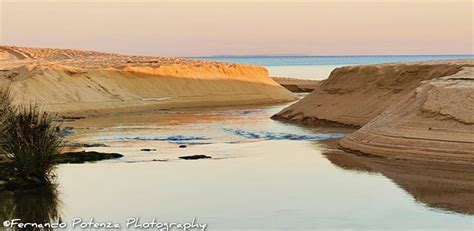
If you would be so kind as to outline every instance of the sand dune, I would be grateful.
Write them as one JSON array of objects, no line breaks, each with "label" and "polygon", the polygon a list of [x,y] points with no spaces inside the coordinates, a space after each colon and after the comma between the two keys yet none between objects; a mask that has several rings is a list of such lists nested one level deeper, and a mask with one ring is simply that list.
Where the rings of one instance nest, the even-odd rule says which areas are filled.
[{"label": "sand dune", "polygon": [[474,163],[474,77],[473,72],[474,60],[458,60],[396,64],[370,65],[340,68],[335,70],[319,89],[302,100],[278,113],[274,118],[311,123],[331,123],[362,128],[340,141],[340,146],[349,151],[353,152],[400,159],[416,159],[442,162],[463,163]]},{"label": "sand dune", "polygon": [[211,62],[191,59],[138,56],[132,56],[85,51],[62,49],[47,49],[10,47],[2,46],[0,50],[0,85],[10,85],[16,104],[36,103],[45,109],[63,114],[99,114],[105,112],[184,107],[218,106],[285,102],[295,100],[296,96],[281,86],[269,77],[266,69],[258,66]]}]

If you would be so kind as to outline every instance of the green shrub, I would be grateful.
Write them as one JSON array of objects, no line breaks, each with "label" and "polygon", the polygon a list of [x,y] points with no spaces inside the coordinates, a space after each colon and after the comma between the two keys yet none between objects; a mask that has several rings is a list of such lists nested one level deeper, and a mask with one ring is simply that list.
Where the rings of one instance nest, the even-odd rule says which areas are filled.
[{"label": "green shrub", "polygon": [[53,116],[45,112],[41,112],[37,106],[16,107],[8,117],[7,115],[4,125],[1,146],[13,170],[13,181],[20,186],[24,184],[42,184],[50,182],[53,170],[55,166],[55,157],[60,151],[62,140],[57,131],[57,125],[53,120]]}]

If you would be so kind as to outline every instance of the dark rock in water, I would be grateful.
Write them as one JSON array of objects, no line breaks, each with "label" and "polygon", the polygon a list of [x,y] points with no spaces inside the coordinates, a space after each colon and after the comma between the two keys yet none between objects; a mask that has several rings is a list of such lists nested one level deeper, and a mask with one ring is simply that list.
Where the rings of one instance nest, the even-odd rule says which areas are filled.
[{"label": "dark rock in water", "polygon": [[186,148],[188,146],[186,145],[179,145],[179,148]]},{"label": "dark rock in water", "polygon": [[99,143],[95,144],[83,144],[83,147],[110,147],[110,146],[105,144]]},{"label": "dark rock in water", "polygon": [[78,163],[93,162],[103,160],[120,158],[124,156],[122,154],[114,153],[106,153],[92,152],[88,152],[82,151],[84,152],[68,152],[57,156],[56,161],[59,163]]},{"label": "dark rock in water", "polygon": [[139,151],[148,152],[155,151],[158,149],[142,149]]},{"label": "dark rock in water", "polygon": [[73,121],[87,118],[83,116],[61,116],[56,118],[55,119],[55,120],[60,121]]},{"label": "dark rock in water", "polygon": [[71,120],[75,120],[84,119],[87,117],[81,116],[63,116],[63,119],[69,120],[67,119]]},{"label": "dark rock in water", "polygon": [[185,156],[179,157],[180,159],[189,160],[207,159],[211,159],[212,157],[204,155],[193,155],[191,156]]}]

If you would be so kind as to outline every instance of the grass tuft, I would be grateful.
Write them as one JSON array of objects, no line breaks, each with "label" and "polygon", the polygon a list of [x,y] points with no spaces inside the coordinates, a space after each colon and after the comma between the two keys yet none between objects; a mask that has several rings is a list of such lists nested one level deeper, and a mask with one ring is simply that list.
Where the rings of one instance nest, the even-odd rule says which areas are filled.
[{"label": "grass tuft", "polygon": [[52,115],[46,112],[42,112],[34,105],[18,107],[12,107],[8,91],[2,90],[0,94],[0,130],[1,135],[0,142],[0,150],[12,170],[11,175],[13,185],[20,187],[31,185],[39,185],[51,183],[52,173],[57,163],[55,160],[56,155],[60,153],[60,148],[62,143],[62,139],[58,132],[58,126],[54,120]]},{"label": "grass tuft", "polygon": [[[6,127],[8,118],[12,115],[12,108],[10,94],[8,88],[0,88],[0,163],[2,163],[6,159],[5,155],[5,151],[2,148],[3,144],[5,143],[3,135]],[[9,171],[6,169],[0,169],[0,177],[1,179],[4,171]]]}]

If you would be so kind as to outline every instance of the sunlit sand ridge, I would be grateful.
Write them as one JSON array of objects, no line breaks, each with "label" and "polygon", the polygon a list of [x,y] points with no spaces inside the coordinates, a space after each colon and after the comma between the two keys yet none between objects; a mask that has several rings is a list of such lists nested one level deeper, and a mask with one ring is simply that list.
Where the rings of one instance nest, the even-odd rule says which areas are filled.
[{"label": "sunlit sand ridge", "polygon": [[63,49],[46,49],[11,47],[1,46],[0,51],[0,85],[10,87],[17,104],[35,102],[46,110],[68,114],[99,114],[110,111],[126,112],[133,110],[211,106],[234,105],[285,102],[295,100],[296,96],[282,87],[269,77],[266,69],[258,66],[213,62],[180,58],[170,58],[143,56],[132,56],[86,51]]}]

